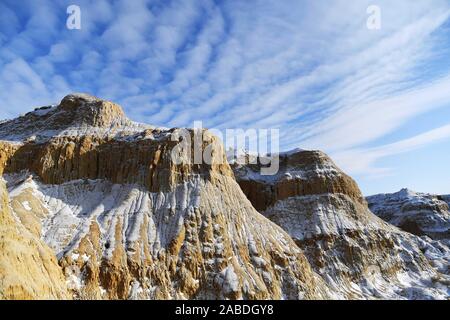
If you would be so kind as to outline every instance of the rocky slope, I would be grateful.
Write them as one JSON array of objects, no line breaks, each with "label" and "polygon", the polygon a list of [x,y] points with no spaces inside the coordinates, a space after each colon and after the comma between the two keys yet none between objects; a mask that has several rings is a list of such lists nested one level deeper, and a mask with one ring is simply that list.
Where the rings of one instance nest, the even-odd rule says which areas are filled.
[{"label": "rocky slope", "polygon": [[35,141],[40,142],[59,136],[79,136],[114,137],[118,138],[135,133],[139,133],[146,129],[151,129],[155,127],[133,122],[128,119],[119,105],[84,94],[73,94],[65,97],[58,106],[49,106],[37,108],[31,112],[12,120],[0,123],[0,134],[1,140],[16,142],[22,142],[26,140],[29,142]]},{"label": "rocky slope", "polygon": [[449,269],[450,251],[448,245],[420,238],[404,232],[388,224],[371,213],[355,182],[341,171],[326,155],[318,151],[297,150],[289,153],[280,154],[280,171],[275,177],[260,175],[260,162],[248,165],[242,165],[236,160],[233,167],[237,181],[249,199],[260,212],[286,230],[305,253],[314,270],[321,275],[339,298],[352,299],[366,298],[421,299],[449,298]]},{"label": "rocky slope", "polygon": [[[7,183],[10,201],[3,196],[1,228],[16,228],[12,236],[19,246],[24,246],[33,255],[39,255],[44,262],[33,256],[32,262],[20,257],[24,269],[39,265],[48,272],[43,276],[37,271],[20,282],[22,294],[12,295],[8,279],[16,278],[10,260],[23,255],[13,248],[2,250],[0,261],[2,276],[0,287],[3,297],[101,299],[213,299],[222,298],[239,299],[314,299],[329,298],[331,293],[327,284],[314,272],[304,254],[286,232],[257,212],[240,189],[227,162],[221,144],[205,130],[202,144],[210,146],[213,162],[209,165],[175,164],[171,159],[172,149],[179,141],[180,129],[167,130],[134,123],[127,119],[118,105],[87,95],[69,95],[57,106],[38,110],[0,125],[0,171]],[[27,272],[18,268],[19,276],[27,277]],[[28,235],[38,242],[32,246]]]},{"label": "rocky slope", "polygon": [[28,228],[23,225],[15,214],[10,211],[9,204],[9,200],[4,181],[0,180],[0,299],[68,299],[70,297],[62,271],[53,252],[40,238],[40,229],[39,222],[35,221],[35,216],[31,217],[24,217],[24,221],[28,226]]},{"label": "rocky slope", "polygon": [[194,130],[158,128],[129,121],[119,105],[84,94],[73,94],[64,98],[58,106],[40,108],[16,119],[0,123],[0,195],[0,299],[305,299],[416,298],[449,299],[449,243],[414,236],[386,223],[371,213],[355,182],[345,174],[323,153],[299,150],[281,155],[280,170],[276,176],[261,176],[259,164],[229,166],[219,140],[207,131],[202,131],[201,147],[209,149],[212,161],[195,165],[188,161],[173,162],[173,154],[179,160],[192,160],[193,144],[184,152],[175,148],[184,134],[193,139]]},{"label": "rocky slope", "polygon": [[433,239],[450,239],[450,214],[448,201],[450,197],[415,192],[407,189],[403,189],[397,193],[387,194],[382,194],[366,197],[371,211],[384,220],[408,232],[421,236],[425,235]]}]

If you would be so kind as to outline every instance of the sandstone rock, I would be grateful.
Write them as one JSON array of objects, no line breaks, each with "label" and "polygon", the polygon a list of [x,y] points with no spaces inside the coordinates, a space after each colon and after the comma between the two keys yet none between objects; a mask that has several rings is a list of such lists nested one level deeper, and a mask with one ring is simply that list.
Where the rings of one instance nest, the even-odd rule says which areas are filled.
[{"label": "sandstone rock", "polygon": [[38,233],[33,226],[32,231],[27,230],[21,223],[19,219],[10,211],[8,204],[8,196],[5,187],[4,182],[0,180],[0,299],[66,299],[70,298],[66,285],[64,276],[59,266],[55,255],[51,249],[39,239]]},{"label": "sandstone rock", "polygon": [[310,195],[328,193],[339,193],[346,194],[355,201],[361,203],[366,203],[355,181],[337,168],[330,158],[320,151],[314,151],[300,150],[302,151],[291,153],[283,153],[279,155],[279,172],[274,176],[264,176],[260,175],[261,165],[257,163],[244,165],[233,164],[233,169],[240,186],[257,210],[262,211],[271,206],[277,201],[294,196]]},{"label": "sandstone rock", "polygon": [[128,119],[119,105],[85,94],[72,94],[63,98],[59,105],[39,108],[20,117],[0,124],[0,139],[3,140],[17,142],[41,142],[57,136],[69,136],[94,135],[100,137],[124,137],[141,132],[146,129],[154,129],[154,127],[133,122]]},{"label": "sandstone rock", "polygon": [[[278,175],[274,177],[259,176],[260,165],[233,165],[237,180],[250,200],[263,214],[286,230],[305,253],[314,270],[319,273],[333,290],[336,297],[346,299],[376,298],[387,299],[425,299],[448,299],[448,268],[450,257],[449,247],[443,244],[425,240],[403,232],[381,220],[370,212],[355,182],[347,176],[322,152],[302,150],[281,155],[281,169]],[[261,199],[270,199],[262,203]]]},{"label": "sandstone rock", "polygon": [[[117,107],[94,98],[76,95],[64,98],[60,105],[40,115],[42,122],[33,115],[0,125],[0,138],[11,141],[11,135],[4,133],[19,124],[17,143],[3,142],[1,151],[4,176],[12,199],[11,206],[19,218],[21,225],[36,236],[40,235],[57,256],[71,296],[78,299],[317,299],[330,297],[328,286],[313,270],[302,252],[285,231],[258,213],[244,195],[234,179],[234,174],[226,161],[222,146],[207,130],[203,132],[203,147],[211,146],[212,164],[174,163],[171,158],[173,148],[178,142],[179,129],[166,130],[129,124]],[[51,130],[59,127],[55,135],[45,135],[50,126]],[[88,117],[78,115],[79,111],[87,107]],[[70,117],[60,122],[60,113]],[[31,126],[27,118],[34,119],[36,125]],[[27,136],[40,136],[30,141]],[[142,130],[133,132],[130,128]]]}]

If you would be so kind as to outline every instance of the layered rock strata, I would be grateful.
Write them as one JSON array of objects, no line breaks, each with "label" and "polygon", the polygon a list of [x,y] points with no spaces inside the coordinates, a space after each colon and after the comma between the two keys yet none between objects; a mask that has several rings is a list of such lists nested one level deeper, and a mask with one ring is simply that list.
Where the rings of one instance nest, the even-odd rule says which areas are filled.
[{"label": "layered rock strata", "polygon": [[[58,261],[60,274],[64,275],[70,298],[83,299],[318,299],[331,297],[328,286],[312,269],[303,253],[285,231],[258,213],[241,191],[225,158],[222,147],[213,135],[203,131],[203,144],[210,146],[213,161],[211,165],[205,164],[174,163],[171,159],[173,148],[179,141],[179,129],[167,130],[136,124],[124,118],[122,111],[114,104],[87,95],[70,95],[62,100],[59,106],[37,111],[0,125],[0,137],[3,141],[0,150],[0,166],[10,194],[10,206],[20,225],[46,243],[53,251],[52,261]],[[41,295],[29,297],[45,299],[45,290]],[[50,291],[59,289],[56,283]]]},{"label": "layered rock strata", "polygon": [[450,239],[450,214],[448,201],[446,202],[447,196],[442,196],[415,192],[407,189],[403,189],[397,193],[387,194],[382,194],[366,197],[371,211],[384,220],[408,232],[421,236],[427,236],[435,240],[444,239]]},{"label": "layered rock strata", "polygon": [[233,167],[237,181],[249,199],[260,212],[286,230],[304,252],[313,268],[334,290],[337,297],[346,299],[375,298],[408,299],[449,298],[449,278],[447,274],[450,257],[448,246],[416,237],[404,232],[376,217],[369,209],[356,183],[339,169],[324,153],[317,151],[298,150],[280,155],[280,172],[274,177],[260,175],[261,164],[241,165],[236,162]]}]

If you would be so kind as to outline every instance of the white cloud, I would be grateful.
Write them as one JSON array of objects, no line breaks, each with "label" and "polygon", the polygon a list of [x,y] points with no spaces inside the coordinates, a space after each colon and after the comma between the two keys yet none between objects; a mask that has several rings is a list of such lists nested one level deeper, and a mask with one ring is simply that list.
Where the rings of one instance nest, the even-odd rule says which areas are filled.
[{"label": "white cloud", "polygon": [[[157,3],[153,1],[92,1],[79,0],[82,13],[82,31],[70,32],[64,29],[65,8],[48,1],[3,10],[13,12],[21,9],[22,26],[15,14],[9,15],[7,29],[0,20],[0,52],[0,117],[12,116],[35,105],[55,102],[69,91],[85,91],[118,101],[135,120],[151,122],[161,125],[191,126],[194,120],[203,120],[207,127],[275,127],[281,129],[283,147],[319,148],[335,154],[363,150],[366,144],[397,130],[417,115],[439,108],[448,100],[449,77],[438,78],[432,64],[437,44],[442,52],[449,54],[448,35],[441,34],[442,25],[448,20],[450,5],[447,0],[377,0],[382,12],[382,30],[375,32],[366,29],[367,8],[373,1],[365,0],[350,3],[346,0],[322,1],[246,1],[232,0],[223,2],[184,0]],[[353,164],[354,168],[374,170],[373,161],[367,159],[367,165]],[[442,67],[440,76],[450,73]]]},{"label": "white cloud", "polygon": [[450,139],[450,124],[430,130],[426,132],[409,138],[392,143],[376,147],[370,148],[353,149],[335,153],[333,157],[338,164],[345,170],[351,174],[362,174],[379,176],[390,172],[390,168],[381,168],[376,166],[377,161],[383,158],[415,150],[430,144],[438,142],[446,139]]},{"label": "white cloud", "polygon": [[355,105],[351,107],[339,110],[328,118],[322,119],[317,129],[310,129],[317,135],[303,142],[304,145],[310,147],[314,146],[331,151],[336,151],[355,146],[374,140],[391,132],[419,114],[429,112],[435,109],[448,105],[450,98],[450,77],[446,77],[428,85],[410,90],[400,95],[372,102],[367,104]]}]

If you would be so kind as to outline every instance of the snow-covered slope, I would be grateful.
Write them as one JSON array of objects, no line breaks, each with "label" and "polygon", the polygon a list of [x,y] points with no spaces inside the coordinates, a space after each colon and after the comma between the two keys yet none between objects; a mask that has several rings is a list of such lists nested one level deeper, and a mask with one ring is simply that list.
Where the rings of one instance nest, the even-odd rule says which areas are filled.
[{"label": "snow-covered slope", "polygon": [[407,189],[403,189],[397,193],[387,194],[382,194],[366,197],[371,211],[384,220],[408,232],[421,236],[425,235],[433,239],[450,239],[450,216],[448,200],[449,197],[415,192]]},{"label": "snow-covered slope", "polygon": [[174,163],[171,154],[178,142],[181,129],[166,129],[130,122],[117,104],[82,94],[74,94],[64,98],[58,106],[40,109],[13,120],[0,123],[0,173],[6,181],[7,190],[0,184],[2,194],[0,227],[2,231],[1,246],[11,248],[7,254],[0,254],[0,292],[7,292],[6,298],[149,299],[327,299],[419,298],[448,299],[448,245],[444,242],[420,238],[401,231],[378,218],[369,211],[356,183],[321,152],[298,150],[280,154],[280,173],[269,178],[259,175],[260,165],[243,166],[236,163],[231,169],[220,141],[207,130],[203,131],[203,146],[210,146],[213,161],[209,164]]},{"label": "snow-covered slope", "polygon": [[107,101],[85,94],[70,94],[63,99],[59,105],[55,106],[51,106],[41,107],[18,118],[0,123],[0,140],[19,143],[26,140],[30,141],[39,142],[47,140],[54,137],[73,136],[94,135],[100,137],[126,137],[141,132],[146,129],[155,129],[155,127],[130,121],[123,112],[121,107],[111,102]]},{"label": "snow-covered slope", "polygon": [[222,177],[223,190],[200,178],[194,179],[179,185],[171,192],[150,192],[142,185],[116,184],[103,180],[77,180],[58,185],[44,185],[37,178],[20,175],[6,175],[14,212],[23,218],[34,214],[42,222],[41,237],[56,253],[75,298],[137,298],[141,299],[200,298],[207,299],[228,298],[293,299],[326,297],[326,288],[312,271],[300,251],[283,231],[255,212],[247,201],[241,201],[239,188],[228,178]]},{"label": "snow-covered slope", "polygon": [[[332,294],[326,284],[313,270],[302,252],[286,232],[256,211],[240,189],[226,160],[222,145],[207,131],[203,132],[204,144],[212,147],[213,164],[192,165],[188,163],[175,164],[171,160],[173,147],[179,142],[171,136],[178,134],[178,129],[169,130],[151,129],[130,124],[117,105],[82,95],[71,95],[63,99],[58,107],[40,115],[10,121],[0,125],[1,139],[11,140],[16,137],[20,143],[0,142],[0,170],[7,182],[12,212],[22,226],[45,242],[54,252],[73,298],[84,299],[309,299],[331,298]],[[30,134],[41,136],[35,139],[27,139]],[[59,130],[55,136],[46,129]]]},{"label": "snow-covered slope", "polygon": [[423,239],[404,232],[378,218],[370,212],[355,182],[341,171],[325,154],[317,151],[298,150],[280,157],[280,173],[273,179],[269,180],[259,176],[260,165],[234,165],[235,175],[245,194],[260,212],[286,230],[305,253],[314,270],[321,275],[339,297],[349,299],[367,298],[398,299],[447,299],[449,295],[449,269],[450,253],[449,246],[444,243]]}]

